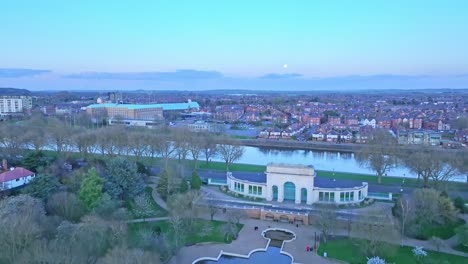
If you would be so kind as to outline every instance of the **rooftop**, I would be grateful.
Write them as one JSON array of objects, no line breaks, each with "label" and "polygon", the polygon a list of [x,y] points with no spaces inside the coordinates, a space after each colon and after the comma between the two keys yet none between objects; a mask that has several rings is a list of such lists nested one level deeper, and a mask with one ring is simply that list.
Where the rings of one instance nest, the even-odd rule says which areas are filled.
[{"label": "rooftop", "polygon": [[111,103],[97,104],[93,104],[86,107],[89,108],[99,108],[114,107],[118,108],[137,109],[157,108],[161,108],[166,111],[169,110],[183,110],[194,109],[199,109],[199,104],[196,102],[190,102],[186,103],[175,103],[153,104],[119,104]]},{"label": "rooftop", "polygon": [[314,166],[312,165],[294,164],[280,163],[268,163],[267,165],[267,169],[268,171],[268,167],[279,167],[290,168],[307,169],[314,169]]},{"label": "rooftop", "polygon": [[34,174],[34,173],[26,169],[19,167],[15,168],[12,169],[12,170],[4,172],[0,174],[0,181],[1,183],[10,181],[16,179],[18,179],[29,176]]}]

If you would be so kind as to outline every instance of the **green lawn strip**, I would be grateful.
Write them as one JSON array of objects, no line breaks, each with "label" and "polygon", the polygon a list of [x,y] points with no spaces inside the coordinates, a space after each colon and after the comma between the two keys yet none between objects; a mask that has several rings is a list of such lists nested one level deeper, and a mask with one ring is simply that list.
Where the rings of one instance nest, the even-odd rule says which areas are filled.
[{"label": "green lawn strip", "polygon": [[[230,171],[237,171],[256,172],[265,172],[266,170],[266,166],[247,164],[236,163],[230,165],[229,168]],[[226,171],[226,164],[223,162],[218,162],[212,161],[207,164],[203,161],[199,161],[198,166],[198,168],[203,169],[217,170],[222,171]],[[194,162],[192,161],[187,161],[190,162]]]},{"label": "green lawn strip", "polygon": [[[347,239],[336,239],[319,245],[318,253],[321,257],[326,251],[328,257],[348,262],[352,264],[364,263],[368,262],[366,257],[373,257],[371,256],[366,256],[359,248],[357,244],[353,243],[353,240]],[[387,263],[403,264],[410,263],[418,263],[412,252],[412,247],[405,246],[401,247],[397,246],[398,248],[393,256],[385,258]],[[434,261],[434,263],[440,263],[437,261],[447,261],[452,264],[462,263],[466,263],[466,258],[462,256],[454,255],[432,251],[427,250],[428,256],[424,259]]]},{"label": "green lawn strip", "polygon": [[452,248],[458,251],[465,252],[463,253],[468,253],[468,246],[465,246],[461,244],[459,244],[455,246]]},{"label": "green lawn strip", "polygon": [[[148,200],[150,205],[151,211],[152,212],[145,217],[146,218],[159,217],[167,216],[168,212],[164,209],[159,206],[154,200],[152,196],[152,192],[153,190],[151,187],[147,186],[144,191],[144,194]],[[124,203],[125,208],[130,212],[133,219],[144,218],[138,214],[134,209],[135,208],[135,204],[134,200],[125,200]]]},{"label": "green lawn strip", "polygon": [[[207,220],[197,219],[194,228],[195,232],[193,232],[186,236],[184,244],[194,244],[207,242],[230,243],[233,241],[231,239],[226,240],[225,234],[222,229],[222,226],[226,223],[221,221],[211,221]],[[162,233],[166,234],[168,237],[172,237],[173,231],[172,227],[169,221],[166,220],[162,221],[152,222],[128,223],[129,243],[134,246],[138,246],[139,242],[141,239],[141,231],[147,231],[151,233],[159,227]],[[205,225],[211,225],[211,232],[204,234],[203,232]],[[242,224],[238,224],[237,227],[239,232],[243,226]]]},{"label": "green lawn strip", "polygon": [[465,221],[462,219],[458,219],[457,221],[451,224],[447,224],[439,226],[423,226],[420,235],[416,238],[420,239],[427,240],[434,236],[437,237],[441,238],[445,240],[450,238],[456,234],[456,229],[460,226],[464,225]]}]

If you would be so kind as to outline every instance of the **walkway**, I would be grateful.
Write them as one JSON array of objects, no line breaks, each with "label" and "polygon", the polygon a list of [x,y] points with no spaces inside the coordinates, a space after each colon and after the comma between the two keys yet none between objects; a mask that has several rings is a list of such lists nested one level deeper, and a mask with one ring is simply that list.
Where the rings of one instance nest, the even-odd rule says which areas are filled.
[{"label": "walkway", "polygon": [[148,184],[152,189],[152,196],[154,200],[159,206],[167,211],[168,211],[167,205],[165,201],[161,198],[157,191],[157,185],[158,177],[154,176],[151,176],[150,179],[151,183],[149,184]]},{"label": "walkway", "polygon": [[141,218],[137,219],[127,220],[126,223],[132,223],[149,222],[154,222],[167,220],[170,218],[168,217],[155,217],[153,218]]}]

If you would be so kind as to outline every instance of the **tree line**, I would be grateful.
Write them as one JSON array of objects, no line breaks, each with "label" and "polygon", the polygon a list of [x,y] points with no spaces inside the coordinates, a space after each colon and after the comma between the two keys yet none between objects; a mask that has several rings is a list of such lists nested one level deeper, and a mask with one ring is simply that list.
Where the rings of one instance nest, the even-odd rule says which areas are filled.
[{"label": "tree line", "polygon": [[377,129],[370,136],[369,142],[360,149],[356,154],[356,159],[363,165],[375,171],[379,183],[381,183],[381,178],[398,165],[404,165],[413,173],[417,176],[418,181],[422,181],[422,187],[433,187],[437,189],[442,189],[446,187],[445,183],[452,179],[456,175],[468,174],[468,152],[465,150],[456,151],[446,150],[440,150],[435,147],[425,146],[419,146],[415,149],[409,150],[399,147],[396,139],[385,130],[381,129]]},{"label": "tree line", "polygon": [[0,125],[0,145],[7,156],[14,157],[28,149],[37,151],[48,150],[56,151],[59,156],[66,155],[71,152],[77,152],[84,158],[97,154],[113,157],[124,155],[130,155],[139,160],[145,157],[150,158],[158,157],[163,159],[165,168],[172,157],[184,162],[190,156],[193,160],[196,169],[201,159],[207,163],[217,155],[225,161],[226,168],[241,157],[244,149],[233,140],[213,133],[203,132],[193,132],[185,128],[177,128],[161,127],[156,129],[138,128],[119,126],[111,126],[94,129],[77,126],[70,126],[55,118],[44,118],[35,116],[31,119],[21,123]]}]

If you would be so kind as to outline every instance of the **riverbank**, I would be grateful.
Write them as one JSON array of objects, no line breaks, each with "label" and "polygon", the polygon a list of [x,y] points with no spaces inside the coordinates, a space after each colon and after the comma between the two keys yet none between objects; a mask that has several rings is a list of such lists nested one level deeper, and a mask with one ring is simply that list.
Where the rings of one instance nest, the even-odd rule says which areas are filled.
[{"label": "riverbank", "polygon": [[[353,153],[358,151],[362,149],[366,144],[346,143],[336,143],[326,142],[306,141],[285,140],[259,139],[237,139],[236,141],[240,143],[241,145],[254,147],[265,148],[289,149],[292,150],[314,150],[327,151],[344,152]],[[421,145],[398,145],[402,151],[414,151],[420,149]],[[443,151],[447,151],[456,153],[462,151],[467,149],[449,149],[437,147],[434,147],[435,150]]]},{"label": "riverbank", "polygon": [[352,153],[362,149],[362,145],[347,143],[341,143],[313,142],[309,141],[305,142],[292,140],[277,140],[255,139],[237,139],[241,144],[245,146],[259,147],[288,149],[297,150],[316,150],[329,151],[348,152]]}]

